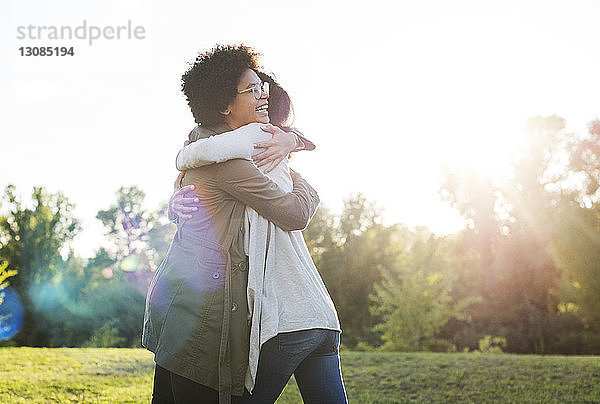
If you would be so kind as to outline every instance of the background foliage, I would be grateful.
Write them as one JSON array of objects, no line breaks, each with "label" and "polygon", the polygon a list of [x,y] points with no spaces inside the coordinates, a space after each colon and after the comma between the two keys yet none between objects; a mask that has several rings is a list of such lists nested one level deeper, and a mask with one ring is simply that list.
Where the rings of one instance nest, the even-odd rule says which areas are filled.
[{"label": "background foliage", "polygon": [[[598,202],[600,184],[600,121],[590,122],[588,134],[568,133],[560,116],[530,118],[523,148],[504,176],[490,176],[471,170],[448,168],[439,195],[465,217],[466,227],[456,235],[438,236],[423,228],[410,229],[402,224],[383,225],[378,207],[360,193],[348,198],[338,216],[321,206],[304,234],[310,251],[336,305],[342,325],[344,347],[360,350],[427,351],[482,351],[528,353],[600,354],[600,210]],[[139,347],[146,289],[171,240],[175,227],[166,221],[164,208],[149,212],[143,208],[144,193],[136,187],[118,189],[115,204],[97,214],[107,234],[93,259],[83,260],[69,248],[69,241],[76,236],[80,226],[72,214],[72,204],[62,194],[50,194],[38,187],[33,190],[29,204],[18,200],[14,186],[8,186],[4,192],[0,223],[0,294],[7,286],[19,294],[26,314],[20,333],[0,345],[116,347]]]}]

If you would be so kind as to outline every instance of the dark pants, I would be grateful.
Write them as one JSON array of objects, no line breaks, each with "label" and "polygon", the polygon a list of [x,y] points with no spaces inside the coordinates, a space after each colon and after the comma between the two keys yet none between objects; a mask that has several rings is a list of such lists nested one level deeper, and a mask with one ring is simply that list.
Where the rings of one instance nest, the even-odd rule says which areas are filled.
[{"label": "dark pants", "polygon": [[[218,404],[218,391],[171,372],[157,365],[155,366],[154,383],[152,399],[152,404],[207,404],[211,403]],[[242,397],[232,396],[232,404],[240,404],[244,402]]]},{"label": "dark pants", "polygon": [[[244,397],[232,397],[232,404],[247,403],[274,403],[283,390],[290,378],[294,373],[304,403],[326,403],[330,404],[347,403],[345,391],[341,376],[339,354],[339,332],[329,330],[313,329],[279,334],[265,343],[261,350],[255,388],[250,396],[246,391]],[[157,365],[154,378],[154,387],[152,404],[165,404],[218,403],[218,392],[169,371]]]}]

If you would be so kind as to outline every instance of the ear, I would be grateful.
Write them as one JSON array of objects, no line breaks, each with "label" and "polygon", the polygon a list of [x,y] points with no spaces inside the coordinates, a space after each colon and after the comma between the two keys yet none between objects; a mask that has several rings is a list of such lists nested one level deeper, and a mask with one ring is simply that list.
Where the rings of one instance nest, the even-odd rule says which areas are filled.
[{"label": "ear", "polygon": [[229,105],[226,110],[220,111],[221,114],[225,116],[229,115],[231,112],[231,108]]}]

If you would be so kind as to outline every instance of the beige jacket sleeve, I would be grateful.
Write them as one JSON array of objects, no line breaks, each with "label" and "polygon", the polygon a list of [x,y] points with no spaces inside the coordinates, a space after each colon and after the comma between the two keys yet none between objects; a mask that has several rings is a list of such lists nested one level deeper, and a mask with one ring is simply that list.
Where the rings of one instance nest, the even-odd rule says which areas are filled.
[{"label": "beige jacket sleeve", "polygon": [[292,192],[285,192],[274,182],[267,177],[248,160],[234,159],[223,163],[219,164],[217,186],[234,198],[251,207],[262,216],[276,224],[280,228],[287,231],[302,230],[307,226],[315,212],[320,201],[318,194],[303,178],[298,175],[293,176],[294,184]]}]

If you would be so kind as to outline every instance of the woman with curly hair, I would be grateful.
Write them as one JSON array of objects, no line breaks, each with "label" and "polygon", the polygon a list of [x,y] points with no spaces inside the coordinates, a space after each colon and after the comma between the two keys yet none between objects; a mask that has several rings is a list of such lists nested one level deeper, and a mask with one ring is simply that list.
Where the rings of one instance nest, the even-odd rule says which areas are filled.
[{"label": "woman with curly hair", "polygon": [[[177,234],[148,291],[142,344],[155,354],[156,368],[153,402],[217,402],[217,397],[223,402],[274,402],[293,372],[306,401],[346,402],[339,366],[339,325],[333,304],[311,260],[299,230],[305,227],[318,205],[317,193],[294,171],[279,176],[280,182],[270,180],[247,158],[235,158],[229,153],[229,160],[200,167],[192,163],[183,178],[184,190],[195,187],[197,205],[178,226]],[[264,140],[265,130],[277,137],[298,140],[296,135],[289,135],[276,126],[258,126],[269,122],[267,94],[257,72],[256,53],[244,46],[218,47],[199,56],[183,77],[183,88],[198,126],[190,135],[191,140],[236,136],[240,139]],[[253,394],[239,398],[244,392],[244,383]],[[250,363],[248,359],[249,328],[251,328]],[[183,152],[177,160],[186,160]]]}]

